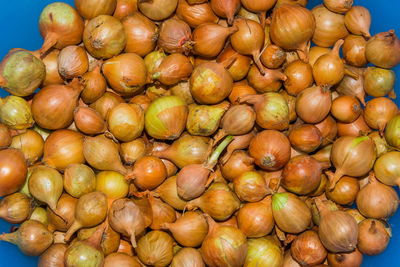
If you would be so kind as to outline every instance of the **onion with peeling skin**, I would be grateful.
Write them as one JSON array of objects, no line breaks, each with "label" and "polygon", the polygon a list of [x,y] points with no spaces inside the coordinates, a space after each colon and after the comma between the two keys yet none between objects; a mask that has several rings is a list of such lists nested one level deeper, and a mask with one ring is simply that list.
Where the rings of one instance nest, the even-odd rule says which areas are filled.
[{"label": "onion with peeling skin", "polygon": [[203,23],[218,23],[218,17],[214,13],[209,3],[199,3],[191,4],[187,2],[189,1],[183,0],[179,0],[176,12],[176,15],[187,23],[194,28],[198,26]]}]

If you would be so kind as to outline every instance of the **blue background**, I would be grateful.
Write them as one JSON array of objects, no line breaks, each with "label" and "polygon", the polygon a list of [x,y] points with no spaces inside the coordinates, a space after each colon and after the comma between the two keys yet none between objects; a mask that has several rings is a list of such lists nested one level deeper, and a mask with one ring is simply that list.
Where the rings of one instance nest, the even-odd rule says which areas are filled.
[{"label": "blue background", "polygon": [[[30,50],[35,50],[41,47],[42,42],[37,23],[41,10],[48,4],[56,1],[48,0],[27,0],[11,1],[1,0],[1,6],[0,17],[1,33],[2,39],[0,43],[0,58],[7,54],[8,50],[12,48],[24,48]],[[373,0],[355,0],[355,4],[359,4],[369,8],[372,16],[371,36],[376,33],[393,29],[400,35],[399,22],[400,1],[396,0],[383,0],[379,1]],[[400,239],[400,211],[389,221],[393,229],[393,237],[386,251],[382,255],[371,257],[365,256],[363,266],[368,267],[373,267],[382,266],[389,267],[400,266],[400,262],[396,259],[399,255]],[[36,266],[37,258],[24,256],[15,245],[4,242],[0,242],[0,266]],[[9,232],[11,226],[2,220],[0,222],[0,232]],[[320,4],[323,0],[310,0],[310,7]],[[400,84],[399,78],[396,83],[396,89],[397,95],[400,95],[398,91]],[[395,68],[396,73],[400,78],[400,66]],[[0,89],[0,96],[6,96],[5,91]],[[65,3],[73,4],[73,0],[64,0]],[[396,103],[400,105],[398,98]]]}]

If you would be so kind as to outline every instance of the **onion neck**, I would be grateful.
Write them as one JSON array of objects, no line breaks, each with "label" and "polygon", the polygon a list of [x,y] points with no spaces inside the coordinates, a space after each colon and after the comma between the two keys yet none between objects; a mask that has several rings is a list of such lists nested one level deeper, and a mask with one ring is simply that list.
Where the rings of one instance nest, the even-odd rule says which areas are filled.
[{"label": "onion neck", "polygon": [[310,62],[309,61],[309,57],[310,41],[300,44],[296,50],[298,56],[300,60],[306,63]]},{"label": "onion neck", "polygon": [[335,44],[333,48],[330,52],[330,55],[340,58],[340,49],[344,42],[344,40],[343,39],[339,39]]},{"label": "onion neck", "polygon": [[101,242],[105,231],[108,226],[108,223],[106,223],[107,219],[106,221],[101,224],[101,225],[97,227],[96,231],[86,240],[85,241],[87,244],[98,249],[102,248],[101,247]]},{"label": "onion neck", "polygon": [[41,57],[42,59],[48,51],[49,50],[57,43],[58,39],[58,34],[54,32],[48,32],[45,37],[44,40],[44,42],[42,46],[39,50],[39,53]]},{"label": "onion neck", "polygon": [[338,168],[339,169],[336,169],[335,173],[329,171],[324,174],[326,174],[328,178],[330,183],[329,184],[329,190],[332,191],[333,191],[337,183],[343,175],[343,174],[342,170]]},{"label": "onion neck", "polygon": [[14,233],[5,233],[0,235],[0,240],[5,241],[10,243],[18,245],[17,244],[19,243],[18,240],[17,232],[12,232]]},{"label": "onion neck", "polygon": [[238,101],[240,104],[245,103],[251,104],[252,105],[256,105],[264,101],[264,97],[263,95],[255,94],[253,95],[247,95],[239,97]]},{"label": "onion neck", "polygon": [[260,51],[257,50],[252,53],[253,59],[258,69],[262,75],[265,75],[265,69],[262,63],[261,64],[260,55]]},{"label": "onion neck", "polygon": [[74,233],[82,227],[81,223],[75,219],[75,220],[71,226],[68,230],[65,235],[65,241],[68,242],[71,238]]},{"label": "onion neck", "polygon": [[209,230],[207,236],[212,235],[220,226],[219,224],[214,221],[210,215],[206,214],[204,214],[204,216],[208,224],[209,228]]},{"label": "onion neck", "polygon": [[328,207],[324,204],[322,199],[318,198],[315,198],[314,201],[320,214],[321,218],[326,215],[326,214],[330,212]]},{"label": "onion neck", "polygon": [[213,169],[217,163],[219,158],[221,154],[233,139],[233,136],[227,136],[216,148],[207,161],[204,165],[205,168],[209,169]]}]

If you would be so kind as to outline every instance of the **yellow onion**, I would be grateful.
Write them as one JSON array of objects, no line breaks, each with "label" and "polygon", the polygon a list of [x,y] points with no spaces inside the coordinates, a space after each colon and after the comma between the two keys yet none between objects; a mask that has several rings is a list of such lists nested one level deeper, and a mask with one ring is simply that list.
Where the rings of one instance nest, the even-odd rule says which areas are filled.
[{"label": "yellow onion", "polygon": [[234,150],[228,158],[223,158],[221,162],[220,169],[221,173],[225,179],[229,181],[233,181],[235,178],[239,176],[245,172],[254,170],[254,160],[253,158],[249,156],[247,152],[242,150]]},{"label": "yellow onion", "polygon": [[279,242],[275,237],[271,236],[267,236],[265,237],[257,238],[248,240],[248,250],[247,254],[246,259],[243,266],[248,267],[258,266],[261,265],[273,267],[278,267],[282,266],[283,262],[283,256],[282,249]]},{"label": "yellow onion", "polygon": [[249,85],[253,87],[256,91],[261,93],[270,92],[274,92],[278,91],[281,87],[283,82],[287,81],[287,76],[279,70],[275,69],[268,69],[266,68],[263,70],[264,74],[262,74],[256,66],[252,66],[248,73],[247,78]]},{"label": "yellow onion", "polygon": [[79,44],[82,40],[82,36],[84,29],[84,24],[83,20],[75,9],[66,3],[60,2],[56,2],[48,5],[41,12],[39,19],[39,29],[44,41],[42,47],[39,51],[41,56],[42,56],[53,47],[61,49],[69,45],[74,45]]},{"label": "yellow onion", "polygon": [[367,94],[374,97],[380,97],[385,96],[389,94],[390,97],[395,98],[395,94],[393,89],[395,82],[395,73],[391,70],[381,68],[373,67],[368,67],[364,74],[364,89]]},{"label": "yellow onion", "polygon": [[4,124],[0,124],[0,149],[6,148],[10,146],[12,141],[12,134],[9,128]]},{"label": "yellow onion", "polygon": [[49,247],[39,258],[38,263],[38,267],[56,267],[63,266],[64,264],[64,256],[66,251],[68,247],[66,244],[59,243],[55,243]]},{"label": "yellow onion", "polygon": [[141,135],[144,128],[144,113],[139,105],[133,104],[122,103],[111,109],[109,113],[107,121],[110,132],[119,140],[124,142],[128,142],[132,141]]},{"label": "yellow onion", "polygon": [[117,0],[117,3],[113,16],[119,19],[121,19],[126,16],[133,14],[134,12],[138,10],[138,7],[137,0]]},{"label": "yellow onion", "polygon": [[336,91],[337,92],[342,95],[347,95],[356,96],[363,105],[365,106],[365,101],[364,80],[363,76],[364,72],[364,69],[351,67],[350,66],[346,66],[346,68],[353,72],[358,74],[358,79],[345,75],[340,83],[335,87]]},{"label": "yellow onion", "polygon": [[284,50],[278,46],[270,44],[264,48],[261,54],[260,59],[265,67],[274,69],[279,68],[284,62],[286,58],[286,54]]},{"label": "yellow onion", "polygon": [[345,123],[349,123],[353,122],[358,119],[362,112],[362,109],[360,103],[356,97],[355,96],[343,95],[344,96],[340,96],[333,100],[331,108],[331,112],[332,116],[336,118],[339,122]]},{"label": "yellow onion", "polygon": [[193,42],[191,40],[192,36],[191,35],[191,30],[189,25],[185,22],[177,17],[173,17],[166,20],[161,24],[159,32],[158,41],[158,46],[166,52],[171,53],[179,53],[188,54],[192,49]]},{"label": "yellow onion", "polygon": [[371,256],[381,254],[387,247],[389,243],[391,236],[391,232],[387,228],[386,223],[378,220],[372,219],[366,219],[359,224],[358,248],[363,254]]},{"label": "yellow onion", "polygon": [[331,99],[331,93],[329,89],[318,86],[314,86],[306,89],[301,92],[298,96],[296,102],[296,112],[301,120],[307,123],[318,123],[324,120],[330,112],[332,100]]},{"label": "yellow onion", "polygon": [[173,267],[205,267],[205,264],[199,251],[193,248],[182,248],[175,254],[170,266]]},{"label": "yellow onion", "polygon": [[112,15],[115,9],[117,1],[115,0],[104,0],[100,1],[92,0],[75,0],[75,5],[80,15],[82,15],[84,18],[89,19],[96,17],[100,15]]},{"label": "yellow onion", "polygon": [[107,59],[120,54],[125,47],[127,42],[127,40],[122,23],[118,19],[113,17],[109,15],[99,15],[88,22],[83,33],[83,41],[86,49],[93,57],[101,59]]},{"label": "yellow onion", "polygon": [[257,202],[264,198],[270,190],[267,187],[266,182],[263,176],[259,172],[253,171],[248,171],[250,172],[245,172],[235,178],[233,182],[233,187],[236,194],[241,201],[252,202]]},{"label": "yellow onion", "polygon": [[143,138],[138,138],[130,142],[121,143],[120,148],[120,155],[123,160],[126,164],[131,165],[137,160],[142,157],[147,153],[147,150],[146,143]]},{"label": "yellow onion", "polygon": [[45,209],[41,207],[36,207],[32,212],[29,218],[31,220],[35,220],[40,222],[46,226],[47,227],[49,223],[47,214],[46,209]]},{"label": "yellow onion", "polygon": [[85,162],[83,151],[83,135],[77,132],[70,130],[64,129],[66,130],[58,130],[49,135],[44,144],[44,151],[43,162],[49,166],[57,169],[63,171],[68,165],[73,164],[80,164]]},{"label": "yellow onion", "polygon": [[150,205],[150,209],[152,214],[152,219],[153,217],[151,224],[148,226],[153,230],[158,230],[163,229],[164,224],[173,223],[176,221],[176,213],[174,209],[172,207],[156,197],[155,198],[151,192],[147,197]]},{"label": "yellow onion", "polygon": [[131,95],[136,93],[140,91],[147,81],[147,72],[146,67],[142,58],[136,54],[132,53],[124,53],[126,54],[121,54],[108,60],[103,64],[102,69],[104,75],[111,87],[116,91],[121,94],[126,95]]},{"label": "yellow onion", "polygon": [[177,210],[184,210],[187,203],[187,202],[180,198],[177,192],[176,177],[177,176],[173,176],[168,178],[162,183],[162,184],[155,189],[155,192],[159,195],[161,199]]},{"label": "yellow onion", "polygon": [[315,126],[310,124],[301,124],[303,125],[294,126],[290,131],[288,137],[293,147],[299,151],[303,152],[308,153],[312,152],[318,149],[322,143],[322,134],[319,129]]},{"label": "yellow onion", "polygon": [[20,97],[14,96],[8,96],[4,98],[0,98],[0,122],[6,125],[12,129],[20,130],[29,128],[33,125],[34,121],[33,121],[31,108],[26,100]]},{"label": "yellow onion", "polygon": [[102,192],[106,194],[107,198],[111,200],[113,199],[117,199],[125,197],[128,193],[129,189],[129,186],[123,175],[117,172],[113,171],[103,171],[96,174],[96,191]]},{"label": "yellow onion", "polygon": [[141,265],[138,260],[133,257],[133,256],[118,252],[119,253],[114,253],[107,255],[104,260],[104,267],[111,267],[115,266],[126,267],[141,267]]},{"label": "yellow onion", "polygon": [[166,233],[161,231],[151,231],[139,239],[137,249],[136,247],[136,252],[140,261],[147,265],[157,266],[162,267],[168,266],[171,262],[173,258],[173,244],[174,242],[172,237]]},{"label": "yellow onion", "polygon": [[353,6],[345,15],[345,24],[347,28],[352,34],[361,35],[367,38],[371,38],[369,31],[370,26],[371,22],[371,17],[370,13],[368,9],[362,6]]},{"label": "yellow onion", "polygon": [[170,55],[163,59],[160,65],[155,69],[153,74],[151,78],[159,80],[163,85],[172,85],[176,84],[181,81],[187,80],[190,76],[193,70],[193,66],[188,57],[187,57],[182,54],[176,53]]},{"label": "yellow onion", "polygon": [[338,40],[346,37],[349,33],[345,25],[345,16],[331,11],[322,5],[318,5],[311,10],[315,18],[316,24],[315,31],[312,40],[316,45],[323,47],[329,47],[334,45]]},{"label": "yellow onion", "polygon": [[109,111],[120,103],[124,103],[125,102],[123,98],[116,94],[111,92],[105,92],[100,98],[90,105],[90,107],[94,109],[98,112],[99,112],[101,116],[105,119],[107,118]]},{"label": "yellow onion", "polygon": [[158,157],[150,156],[144,156],[135,162],[132,172],[128,174],[127,179],[132,180],[137,187],[142,190],[152,190],[158,186],[166,179],[167,175],[167,170],[165,165]]},{"label": "yellow onion", "polygon": [[178,0],[146,0],[144,1],[138,1],[138,7],[139,9],[144,15],[153,20],[160,21],[170,17],[175,10],[177,6]]},{"label": "yellow onion", "polygon": [[5,197],[0,200],[0,218],[10,223],[16,224],[21,223],[27,219],[28,219],[32,210],[32,203],[30,198],[24,194],[19,192],[12,194]]},{"label": "yellow onion", "polygon": [[64,171],[64,188],[67,193],[76,198],[79,198],[83,195],[92,192],[96,190],[96,178],[94,173],[92,169],[86,165],[82,164],[70,164]]},{"label": "yellow onion", "polygon": [[227,20],[227,22],[230,26],[234,22],[234,18],[235,14],[239,11],[241,2],[240,0],[212,0],[210,1],[211,7],[217,16],[228,19]]},{"label": "yellow onion", "polygon": [[85,134],[90,135],[94,135],[103,133],[106,131],[107,127],[106,123],[100,113],[93,109],[89,107],[77,107],[74,111],[74,121],[75,125],[79,130]]},{"label": "yellow onion", "polygon": [[386,127],[384,136],[386,140],[389,145],[398,149],[399,147],[400,149],[400,137],[399,139],[400,133],[398,129],[399,129],[400,115],[396,115],[389,121]]},{"label": "yellow onion", "polygon": [[310,48],[309,53],[309,63],[312,67],[316,61],[319,57],[328,53],[332,50],[329,48],[322,47],[318,46],[314,46]]},{"label": "yellow onion", "polygon": [[311,221],[311,212],[306,203],[299,198],[295,195],[291,193],[277,193],[272,196],[272,209],[275,222],[279,229],[288,233],[299,233],[303,231],[310,225]]},{"label": "yellow onion", "polygon": [[0,150],[0,197],[14,193],[23,187],[27,177],[27,166],[26,161],[23,154],[20,150],[11,148]]},{"label": "yellow onion", "polygon": [[61,50],[58,56],[58,70],[60,75],[66,79],[71,79],[80,76],[84,74],[88,71],[89,65],[88,57],[86,53],[85,49],[79,46],[67,46]]},{"label": "yellow onion", "polygon": [[84,74],[81,78],[84,88],[81,94],[81,98],[86,104],[90,104],[94,102],[104,95],[107,85],[106,81],[104,77],[101,73],[101,68],[100,64],[97,64],[95,68],[92,70]]},{"label": "yellow onion", "polygon": [[13,95],[20,96],[27,96],[33,94],[43,81],[46,75],[46,68],[42,61],[29,52],[21,50],[16,50],[10,52],[5,56],[0,64],[0,86]]},{"label": "yellow onion", "polygon": [[201,252],[203,259],[207,265],[211,267],[224,266],[242,266],[245,262],[248,245],[247,244],[246,236],[237,228],[230,226],[221,226],[218,224],[207,215],[207,221],[209,225],[209,231],[201,247]]},{"label": "yellow onion", "polygon": [[391,151],[393,152],[388,152],[379,157],[376,161],[374,167],[374,171],[376,176],[379,181],[387,185],[392,186],[399,186],[399,181],[400,175],[398,161],[400,158],[400,152],[396,151]]},{"label": "yellow onion", "polygon": [[389,150],[390,152],[390,147],[387,143],[385,138],[381,133],[377,131],[374,131],[368,134],[368,135],[374,142],[376,147],[377,153],[377,157],[379,157],[388,152]]},{"label": "yellow onion", "polygon": [[292,62],[286,66],[284,73],[287,78],[284,83],[284,86],[287,92],[291,95],[296,95],[305,89],[311,86],[313,82],[313,73],[312,75],[313,70],[310,64],[298,60]]},{"label": "yellow onion", "polygon": [[247,56],[241,54],[236,51],[231,47],[233,46],[228,45],[218,56],[216,60],[217,63],[220,63],[224,65],[224,66],[228,71],[231,75],[234,81],[239,81],[245,78],[249,71],[251,62],[251,58]]},{"label": "yellow onion", "polygon": [[328,255],[327,259],[330,266],[335,267],[356,267],[361,266],[363,259],[363,254],[357,249],[352,252],[348,253],[328,253]]},{"label": "yellow onion", "polygon": [[315,231],[309,230],[296,237],[296,239],[292,242],[290,252],[291,250],[291,255],[296,261],[302,265],[309,266],[313,266],[319,264],[323,262],[327,256],[327,252],[320,240],[318,235]]},{"label": "yellow onion", "polygon": [[204,23],[214,23],[218,22],[218,18],[213,12],[209,3],[202,3],[190,4],[185,0],[179,0],[178,5],[176,11],[176,15],[187,23],[194,28]]},{"label": "yellow onion", "polygon": [[389,30],[391,31],[379,33],[374,36],[367,42],[366,49],[366,57],[369,62],[379,67],[384,68],[391,68],[399,64],[400,60],[400,54],[399,50],[400,46],[400,41],[394,32],[394,30]]},{"label": "yellow onion", "polygon": [[387,98],[383,97],[379,97],[373,99],[367,103],[364,112],[364,118],[366,122],[370,127],[374,129],[378,129],[382,134],[387,124],[393,117],[397,115],[399,111],[397,105],[391,100]]},{"label": "yellow onion", "polygon": [[43,156],[44,143],[45,144],[40,134],[32,130],[28,130],[24,133],[22,133],[13,137],[11,142],[10,147],[18,149],[23,153],[28,164],[30,165],[34,163]]},{"label": "yellow onion", "polygon": [[353,0],[323,0],[325,7],[329,9],[330,11],[338,13],[343,14],[347,12],[351,9],[353,4]]},{"label": "yellow onion", "polygon": [[316,21],[312,13],[307,9],[297,5],[282,4],[274,10],[270,28],[270,32],[271,40],[277,45],[287,50],[296,50],[302,60],[308,61],[307,50],[308,43],[313,36],[316,25]]},{"label": "yellow onion", "polygon": [[54,211],[48,208],[47,209],[47,216],[51,229],[66,232],[71,226],[74,220],[74,216],[76,204],[78,199],[72,197],[68,194],[62,194],[57,203],[56,209]]},{"label": "yellow onion", "polygon": [[[101,237],[100,245],[104,255],[108,255],[118,250],[121,240],[120,234],[115,231],[108,225],[107,225]],[[99,225],[92,228],[88,228],[79,230],[77,237],[78,240],[84,240],[90,238],[96,231],[97,230],[103,226],[104,225]]]}]

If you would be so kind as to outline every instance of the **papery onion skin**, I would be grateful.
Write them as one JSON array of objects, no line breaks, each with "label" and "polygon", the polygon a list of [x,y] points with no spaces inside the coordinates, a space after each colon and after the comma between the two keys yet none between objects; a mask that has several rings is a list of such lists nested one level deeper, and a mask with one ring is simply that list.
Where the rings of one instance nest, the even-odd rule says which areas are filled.
[{"label": "papery onion skin", "polygon": [[272,267],[278,267],[283,266],[283,256],[282,249],[279,242],[275,237],[271,236],[267,236],[260,238],[252,239],[248,240],[248,251],[245,262],[243,266],[249,267],[254,266],[262,265]]},{"label": "papery onion skin", "polygon": [[173,267],[205,267],[205,264],[199,251],[193,248],[182,248],[175,254],[170,266]]},{"label": "papery onion skin", "polygon": [[86,165],[82,164],[71,164],[65,169],[64,174],[64,188],[67,193],[76,198],[78,198],[85,194],[95,191],[96,187],[96,177],[92,169]]},{"label": "papery onion skin", "polygon": [[324,262],[327,255],[327,252],[320,240],[317,233],[313,231],[309,230],[301,234],[295,239],[291,245],[291,249],[290,249],[292,257],[298,262],[302,265],[309,265],[313,266],[320,263]]},{"label": "papery onion skin", "polygon": [[171,262],[173,258],[173,238],[165,232],[159,231],[151,231],[138,240],[138,247],[136,248],[136,252],[140,260],[147,265],[159,266],[161,267],[168,266]]},{"label": "papery onion skin", "polygon": [[144,113],[140,106],[136,104],[121,103],[112,109],[108,115],[108,128],[115,138],[123,142],[128,142],[132,141],[137,138],[141,135],[144,128]]},{"label": "papery onion skin", "polygon": [[366,46],[366,57],[369,62],[379,67],[384,68],[391,68],[395,66],[400,63],[400,41],[394,32],[394,30],[389,30],[391,31],[379,33],[372,37],[368,42]]},{"label": "papery onion skin", "polygon": [[389,145],[394,147],[398,149],[400,148],[400,130],[399,132],[400,115],[397,115],[391,119],[388,123],[385,130],[385,135],[384,135],[386,140]]},{"label": "papery onion skin", "polygon": [[24,194],[19,192],[12,194],[5,197],[0,200],[0,215],[1,219],[13,224],[21,223],[27,219],[30,215],[32,211],[32,203],[30,198]]},{"label": "papery onion skin", "polygon": [[104,260],[104,267],[112,267],[116,266],[123,267],[141,267],[141,264],[132,256],[128,255],[124,253],[111,253],[113,254],[109,254]]},{"label": "papery onion skin", "polygon": [[178,0],[154,0],[152,1],[138,1],[138,7],[139,9],[144,15],[153,20],[160,21],[165,19],[169,17],[175,10],[177,6],[178,2]]},{"label": "papery onion skin", "polygon": [[6,148],[10,146],[12,142],[12,135],[10,129],[4,124],[0,124],[0,149],[2,149]]},{"label": "papery onion skin", "polygon": [[153,190],[163,182],[167,177],[167,171],[165,166],[163,162],[159,158],[152,156],[145,156],[136,161],[133,170],[132,175],[133,181],[137,187],[143,190]]},{"label": "papery onion skin", "polygon": [[349,96],[343,95],[333,100],[331,108],[331,112],[333,116],[334,117],[339,121],[345,123],[349,123],[353,122],[361,115],[362,111],[361,105],[357,98],[353,96]]},{"label": "papery onion skin", "polygon": [[386,226],[383,222],[373,219],[367,219],[359,223],[358,249],[359,249],[361,253],[371,256],[381,254],[385,250],[389,243],[391,235],[391,233],[387,231]]},{"label": "papery onion skin", "polygon": [[146,155],[147,151],[146,143],[145,142],[143,138],[138,138],[130,142],[121,143],[120,148],[120,154],[122,159],[125,163],[126,164],[131,165],[137,160],[142,157]]},{"label": "papery onion skin", "polygon": [[125,197],[128,193],[129,189],[129,186],[123,175],[117,172],[113,171],[103,171],[96,174],[96,190],[100,192],[102,192],[106,194],[108,199],[117,199]]},{"label": "papery onion skin", "polygon": [[87,72],[89,67],[89,62],[87,54],[84,48],[77,46],[67,46],[61,50],[58,56],[58,66],[59,74],[66,79],[70,79],[81,76]]},{"label": "papery onion skin", "polygon": [[268,68],[274,69],[278,68],[285,62],[286,58],[286,54],[284,50],[278,46],[270,44],[263,51],[260,57],[262,64]]},{"label": "papery onion skin", "polygon": [[49,208],[47,208],[47,215],[49,223],[55,230],[66,232],[72,224],[74,220],[74,216],[76,204],[78,199],[72,197],[68,194],[62,194],[57,204],[55,211],[53,211]]},{"label": "papery onion skin", "polygon": [[8,149],[0,150],[0,196],[2,197],[16,192],[22,187],[25,182],[27,173],[27,167],[25,159],[23,153],[16,149],[10,148]]},{"label": "papery onion skin", "polygon": [[353,0],[323,0],[325,7],[329,9],[330,11],[342,14],[345,13],[350,10],[353,4]]},{"label": "papery onion skin", "polygon": [[159,32],[158,43],[157,41],[158,46],[166,52],[171,53],[179,53],[188,54],[192,49],[193,42],[191,40],[192,36],[190,26],[185,22],[177,17],[173,17],[166,20],[161,24]]},{"label": "papery onion skin", "polygon": [[214,23],[218,22],[218,18],[213,12],[209,3],[190,4],[185,0],[179,0],[176,12],[177,16],[194,28],[198,26],[203,23]]},{"label": "papery onion skin", "polygon": [[229,0],[225,1],[217,0],[211,0],[210,3],[211,7],[217,16],[227,19],[227,23],[230,25],[234,22],[234,18],[235,14],[239,11],[241,3],[240,0]]},{"label": "papery onion skin", "polygon": [[331,100],[331,93],[329,89],[325,89],[321,87],[317,86],[313,86],[306,89],[301,92],[298,96],[296,102],[296,112],[301,119],[305,122],[310,123],[318,123],[325,119],[329,113],[331,106],[332,101]]},{"label": "papery onion skin", "polygon": [[355,251],[348,253],[328,253],[328,255],[327,259],[330,266],[335,267],[360,267],[363,261],[363,255],[357,248]]},{"label": "papery onion skin", "polygon": [[285,88],[287,92],[291,95],[295,95],[295,96],[303,90],[311,86],[313,82],[312,68],[310,64],[298,60],[292,62],[286,66],[284,73],[287,77],[287,79],[284,83]]},{"label": "papery onion skin", "polygon": [[337,122],[338,134],[338,136],[354,136],[354,137],[366,135],[372,131],[371,129],[366,123],[363,115],[360,115],[354,122],[350,123],[345,123]]},{"label": "papery onion skin", "polygon": [[167,178],[160,186],[155,189],[155,192],[159,195],[161,199],[170,205],[177,210],[184,210],[187,203],[187,202],[182,199],[178,196],[177,189],[176,180],[176,176],[172,176],[172,177]]},{"label": "papery onion skin", "polygon": [[33,94],[34,92],[40,85],[45,78],[46,74],[46,68],[43,62],[27,51],[17,50],[8,53],[3,59],[0,65],[0,86],[8,92],[16,96],[27,96]]},{"label": "papery onion skin", "polygon": [[269,191],[266,184],[264,177],[259,173],[254,171],[245,172],[239,176],[234,179],[233,184],[234,190],[236,194],[241,201],[252,202],[257,202],[264,198]]},{"label": "papery onion skin", "polygon": [[38,267],[59,267],[64,266],[64,256],[66,251],[68,247],[66,244],[58,243],[56,243],[52,245],[39,257],[38,263]]},{"label": "papery onion skin", "polygon": [[381,97],[385,96],[389,94],[389,96],[394,96],[392,91],[395,83],[395,73],[391,70],[381,68],[373,67],[368,67],[364,74],[364,89],[367,94],[374,97]]},{"label": "papery onion skin", "polygon": [[[217,63],[222,63],[229,72],[231,75],[234,81],[239,81],[245,78],[247,75],[249,71],[252,59],[248,56],[243,55],[234,50],[231,46],[227,46],[218,56],[216,60]],[[226,66],[226,63],[228,63],[228,66]]]},{"label": "papery onion skin", "polygon": [[348,176],[344,176],[336,183],[335,188],[331,191],[328,187],[326,190],[326,194],[327,198],[333,201],[338,204],[343,205],[350,205],[355,201],[358,191],[359,193],[360,187],[357,179]]},{"label": "papery onion skin", "polygon": [[376,176],[379,181],[387,185],[392,186],[400,186],[400,171],[399,167],[400,167],[398,163],[400,159],[400,152],[396,151],[392,151],[384,154],[377,159],[374,166],[374,171]]},{"label": "papery onion skin", "polygon": [[28,130],[24,133],[22,133],[13,137],[10,146],[12,148],[20,149],[23,153],[26,160],[29,165],[31,165],[37,161],[38,159],[42,157],[43,153],[44,143],[43,139],[41,135],[35,131],[31,130]]},{"label": "papery onion skin", "polygon": [[263,75],[255,65],[251,66],[247,76],[248,84],[253,87],[257,91],[261,93],[271,92],[275,92],[279,90],[282,86],[282,82],[287,80],[286,75],[279,70],[275,69],[263,69],[264,74]]},{"label": "papery onion skin", "polygon": [[101,114],[101,116],[105,119],[106,119],[110,110],[114,107],[121,103],[125,102],[123,98],[120,96],[112,92],[105,92],[100,98],[91,104],[90,103],[90,107],[94,109]]},{"label": "papery onion skin", "polygon": [[254,159],[250,157],[246,151],[240,150],[235,150],[232,154],[227,161],[220,165],[220,169],[223,176],[223,177],[229,181],[232,181],[237,177],[243,173],[247,171],[253,171],[254,169]]},{"label": "papery onion skin", "polygon": [[95,0],[90,1],[86,0],[75,0],[75,5],[78,11],[84,18],[89,19],[96,17],[100,15],[112,15],[115,9],[117,1],[115,0],[107,0],[99,1]]},{"label": "papery onion skin", "polygon": [[33,125],[34,121],[32,117],[32,112],[30,107],[27,101],[21,97],[13,96],[8,96],[4,98],[0,98],[0,122],[6,125],[12,129],[20,130],[29,128]]},{"label": "papery onion skin", "polygon": [[79,107],[74,110],[74,121],[75,125],[79,130],[85,134],[90,135],[94,135],[104,133],[107,128],[106,123],[100,113],[99,113],[95,110],[89,107]]},{"label": "papery onion skin", "polygon": [[345,24],[347,28],[352,34],[361,35],[367,38],[371,37],[369,30],[371,22],[371,17],[370,13],[368,9],[362,6],[353,6],[345,15]]},{"label": "papery onion skin", "polygon": [[355,35],[349,35],[344,39],[344,43],[342,49],[344,58],[348,64],[349,64],[356,67],[362,67],[367,64],[367,60],[365,54],[365,49],[367,42],[364,37]]},{"label": "papery onion skin", "polygon": [[346,68],[358,74],[359,76],[358,80],[357,80],[352,77],[345,75],[340,83],[335,88],[337,92],[341,95],[349,95],[356,96],[363,105],[365,106],[365,97],[364,84],[364,80],[363,76],[365,69],[346,66]]},{"label": "papery onion skin", "polygon": [[193,70],[192,64],[189,58],[179,53],[175,53],[170,55],[163,59],[160,65],[154,70],[154,74],[152,74],[152,78],[158,80],[164,85],[174,85],[181,81],[184,81],[188,79]]},{"label": "papery onion skin", "polygon": [[364,112],[364,118],[366,122],[370,127],[374,129],[378,129],[382,134],[388,122],[395,116],[399,113],[397,105],[391,100],[387,98],[383,97],[378,97],[380,98],[375,98],[369,101],[366,106]]},{"label": "papery onion skin", "polygon": [[138,10],[138,5],[137,0],[117,0],[117,4],[115,10],[113,14],[113,16],[119,19],[121,19],[126,16],[133,14],[134,12]]},{"label": "papery onion skin", "polygon": [[293,127],[289,133],[288,137],[293,147],[298,150],[307,153],[313,152],[321,145],[322,141],[322,134],[316,126],[309,124],[304,124],[298,126]]}]

